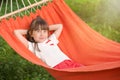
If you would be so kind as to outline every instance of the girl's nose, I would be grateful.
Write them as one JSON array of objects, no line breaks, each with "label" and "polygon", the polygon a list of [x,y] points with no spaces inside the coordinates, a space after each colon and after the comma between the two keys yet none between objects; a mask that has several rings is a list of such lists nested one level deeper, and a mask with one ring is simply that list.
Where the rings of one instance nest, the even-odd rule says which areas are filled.
[{"label": "girl's nose", "polygon": [[43,35],[43,31],[40,31],[40,35],[42,36]]},{"label": "girl's nose", "polygon": [[40,36],[42,36],[42,32],[40,32]]}]

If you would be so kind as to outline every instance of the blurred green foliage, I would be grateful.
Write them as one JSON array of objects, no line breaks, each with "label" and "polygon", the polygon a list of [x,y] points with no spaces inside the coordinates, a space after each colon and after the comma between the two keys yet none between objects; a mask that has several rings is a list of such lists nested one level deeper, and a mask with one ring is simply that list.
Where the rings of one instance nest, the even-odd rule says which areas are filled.
[{"label": "blurred green foliage", "polygon": [[[118,7],[114,7],[115,5],[109,2],[112,1],[117,1],[115,0],[65,0],[65,1],[76,14],[82,19],[92,28],[104,36],[110,39],[115,41],[120,42],[120,25],[119,21],[120,19],[119,14],[120,16],[119,12],[113,11],[112,10],[114,10]],[[13,49],[11,49],[9,45],[0,37],[0,80],[54,80],[54,78],[43,68],[34,64],[33,64],[19,56]],[[111,4],[113,9],[111,10],[111,8],[107,7]],[[2,10],[0,14],[4,14]],[[22,7],[23,7],[22,3],[21,6]],[[14,5],[15,6],[15,3],[13,3]],[[22,0],[17,0],[20,1]],[[15,7],[13,8],[15,9]]]},{"label": "blurred green foliage", "polygon": [[65,0],[68,5],[69,6],[70,6],[73,11],[83,20],[92,28],[94,29],[101,34],[106,37],[110,39],[115,41],[120,42],[120,22],[119,24],[120,16],[119,18],[120,12],[120,8],[119,3],[120,1],[116,0],[73,0],[75,1],[71,0]]}]

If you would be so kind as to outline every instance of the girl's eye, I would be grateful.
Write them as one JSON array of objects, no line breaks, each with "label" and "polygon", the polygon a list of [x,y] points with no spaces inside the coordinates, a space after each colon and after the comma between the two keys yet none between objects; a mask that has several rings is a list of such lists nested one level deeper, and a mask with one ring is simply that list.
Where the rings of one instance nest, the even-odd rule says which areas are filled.
[{"label": "girl's eye", "polygon": [[47,32],[47,30],[42,31],[45,32]]},{"label": "girl's eye", "polygon": [[36,30],[36,32],[40,32],[40,30]]}]

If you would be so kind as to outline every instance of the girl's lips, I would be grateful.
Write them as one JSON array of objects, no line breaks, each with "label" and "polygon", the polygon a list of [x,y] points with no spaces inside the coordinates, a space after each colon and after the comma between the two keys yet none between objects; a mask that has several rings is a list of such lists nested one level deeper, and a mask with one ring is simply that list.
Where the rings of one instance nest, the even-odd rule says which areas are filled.
[{"label": "girl's lips", "polygon": [[38,38],[42,40],[46,38],[44,38],[40,37],[42,38]]}]

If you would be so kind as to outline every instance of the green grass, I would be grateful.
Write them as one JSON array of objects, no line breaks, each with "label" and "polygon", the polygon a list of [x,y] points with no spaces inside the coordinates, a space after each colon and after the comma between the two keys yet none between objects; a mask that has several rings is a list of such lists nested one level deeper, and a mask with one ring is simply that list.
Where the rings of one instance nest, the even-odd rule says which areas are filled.
[{"label": "green grass", "polygon": [[43,67],[35,65],[36,64],[33,64],[30,62],[24,59],[15,52],[0,36],[0,80],[54,80],[54,79]]},{"label": "green grass", "polygon": [[[69,3],[68,4],[74,12],[84,20],[87,21],[91,18],[92,15],[93,17],[96,13],[95,14],[96,10],[96,9],[100,2],[100,0],[73,0],[75,1],[69,0],[64,0],[67,2],[65,3]],[[74,6],[75,6],[75,7],[74,8]]]},{"label": "green grass", "polygon": [[92,23],[88,23],[89,25],[90,27],[91,25],[91,29],[92,28],[107,38],[117,42],[120,42],[120,34],[119,30],[117,30],[114,28],[110,26],[104,24],[100,24],[96,25]]},{"label": "green grass", "polygon": [[[106,0],[65,0],[65,1],[76,14],[81,18],[92,28],[104,36],[108,38],[117,42],[120,42],[120,25],[119,21],[120,17],[119,16],[114,20],[110,19],[112,18],[107,18],[109,17],[108,14],[110,15],[109,10],[108,13],[104,7],[106,5],[104,4]],[[0,80],[54,80],[54,78],[43,68],[39,66],[35,65],[24,59],[17,54],[16,53],[13,49],[11,49],[9,45],[0,37]],[[0,14],[0,15],[2,14],[3,15],[4,14],[3,11]],[[109,22],[112,20],[112,23]],[[116,15],[112,15],[110,16],[114,16]],[[21,7],[23,6],[22,4]],[[108,20],[109,19],[111,20]]]}]

